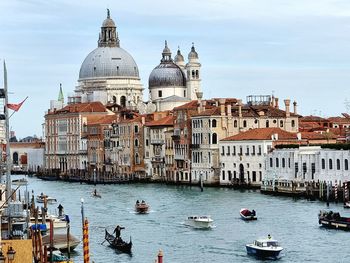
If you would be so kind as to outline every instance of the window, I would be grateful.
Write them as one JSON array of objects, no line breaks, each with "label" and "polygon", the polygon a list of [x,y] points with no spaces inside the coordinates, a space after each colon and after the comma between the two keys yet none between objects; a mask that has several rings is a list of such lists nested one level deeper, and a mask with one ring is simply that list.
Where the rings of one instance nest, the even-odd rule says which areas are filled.
[{"label": "window", "polygon": [[233,146],[233,150],[232,155],[235,156],[236,154],[236,146]]},{"label": "window", "polygon": [[242,156],[243,154],[243,149],[241,145],[240,147],[240,151],[239,155]]},{"label": "window", "polygon": [[299,170],[298,163],[295,163],[295,178],[297,178],[297,175]]},{"label": "window", "polygon": [[253,171],[252,174],[252,181],[255,182],[256,182],[256,171]]},{"label": "window", "polygon": [[291,125],[293,127],[295,127],[295,120],[292,120]]},{"label": "window", "polygon": [[321,165],[322,169],[325,169],[325,159],[322,159],[321,161]]},{"label": "window", "polygon": [[237,125],[237,120],[234,120],[234,126],[236,129]]},{"label": "window", "polygon": [[222,146],[222,150],[221,154],[222,156],[225,155],[225,148],[226,147]]},{"label": "window", "polygon": [[158,90],[158,96],[159,98],[162,97],[162,90]]},{"label": "window", "polygon": [[255,155],[255,146],[253,144],[252,149],[252,155]]},{"label": "window", "polygon": [[230,155],[230,146],[227,146],[227,151],[226,155]]},{"label": "window", "polygon": [[246,154],[248,157],[249,153],[249,146],[247,146],[246,149]]},{"label": "window", "polygon": [[149,140],[147,138],[145,142],[147,147],[148,145],[149,147]]},{"label": "window", "polygon": [[306,162],[303,162],[303,179],[305,179],[305,175],[307,172],[307,167]]},{"label": "window", "polygon": [[217,135],[218,134],[214,133],[212,135],[212,144],[217,144]]},{"label": "window", "polygon": [[282,158],[282,167],[285,168],[285,158]]},{"label": "window", "polygon": [[270,158],[270,167],[273,167],[273,160],[274,159]]},{"label": "window", "polygon": [[269,126],[269,120],[266,120],[266,128],[270,127]]},{"label": "window", "polygon": [[135,139],[134,143],[135,147],[138,147],[139,146],[139,142],[138,139]]},{"label": "window", "polygon": [[247,121],[245,119],[243,122],[243,127],[247,127]]},{"label": "window", "polygon": [[228,180],[231,181],[232,181],[232,172],[230,171],[228,171]]},{"label": "window", "polygon": [[280,120],[280,127],[283,127],[283,120]]},{"label": "window", "polygon": [[135,125],[134,128],[134,132],[137,133],[139,132],[139,128],[138,125]]},{"label": "window", "polygon": [[225,178],[225,171],[223,169],[222,174],[222,179],[224,182]]},{"label": "window", "polygon": [[216,127],[217,126],[217,122],[214,118],[212,121],[212,127]]},{"label": "window", "polygon": [[279,160],[280,159],[276,158],[276,167],[279,167]]},{"label": "window", "polygon": [[337,159],[336,163],[337,161],[337,170],[340,170],[340,159]]},{"label": "window", "polygon": [[348,170],[348,161],[346,158],[344,161],[344,169],[347,170]]},{"label": "window", "polygon": [[312,180],[314,180],[314,175],[316,170],[315,165],[315,163],[312,163],[311,166],[311,168]]},{"label": "window", "polygon": [[329,170],[332,170],[333,168],[333,166],[332,159],[329,159]]},{"label": "window", "polygon": [[258,155],[261,155],[262,153],[262,149],[261,145],[259,145],[258,150]]}]

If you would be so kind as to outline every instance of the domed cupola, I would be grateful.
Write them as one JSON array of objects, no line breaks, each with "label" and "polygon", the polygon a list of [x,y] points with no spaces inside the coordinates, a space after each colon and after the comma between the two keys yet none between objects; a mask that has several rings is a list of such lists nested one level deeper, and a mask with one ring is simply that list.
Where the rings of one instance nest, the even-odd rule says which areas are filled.
[{"label": "domed cupola", "polygon": [[193,60],[197,60],[198,58],[198,54],[195,49],[194,44],[193,42],[192,44],[191,51],[189,52],[188,57],[189,61]]},{"label": "domed cupola", "polygon": [[82,64],[79,75],[80,80],[86,79],[107,78],[135,78],[139,79],[139,73],[137,65],[134,59],[128,52],[121,48],[119,39],[114,21],[110,17],[110,12],[107,8],[107,18],[103,21],[100,34],[99,33],[98,47],[87,56]]},{"label": "domed cupola", "polygon": [[171,52],[167,45],[167,41],[165,41],[165,46],[162,53],[162,57],[161,62],[158,66],[154,68],[150,75],[149,80],[149,88],[159,87],[174,86],[179,86],[183,87],[186,86],[186,79],[184,74],[180,67],[174,63],[171,57]]},{"label": "domed cupola", "polygon": [[176,55],[174,59],[174,61],[180,68],[184,70],[185,64],[183,55],[182,55],[180,50],[179,47]]}]

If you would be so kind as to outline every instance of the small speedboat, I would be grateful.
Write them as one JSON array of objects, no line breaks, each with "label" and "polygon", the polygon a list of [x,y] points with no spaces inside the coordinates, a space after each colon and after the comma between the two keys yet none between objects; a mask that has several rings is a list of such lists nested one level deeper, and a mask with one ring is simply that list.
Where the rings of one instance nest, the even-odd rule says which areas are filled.
[{"label": "small speedboat", "polygon": [[144,214],[148,213],[149,207],[149,206],[143,199],[142,202],[139,202],[138,199],[135,205],[135,208],[136,212],[140,214]]},{"label": "small speedboat", "polygon": [[211,228],[213,223],[213,218],[212,220],[210,216],[198,216],[194,215],[196,216],[189,216],[185,221],[185,225],[187,225],[196,228]]},{"label": "small speedboat", "polygon": [[246,246],[247,254],[255,256],[259,258],[274,258],[274,259],[278,257],[280,253],[283,249],[278,243],[276,239],[275,241],[269,234],[267,238],[264,238],[255,240],[252,244],[247,244]]},{"label": "small speedboat", "polygon": [[240,215],[243,220],[257,220],[257,218],[255,210],[250,211],[250,210],[246,208],[242,208],[240,211]]},{"label": "small speedboat", "polygon": [[319,220],[319,224],[320,224],[324,227],[328,228],[332,228],[344,230],[350,230],[350,218],[348,217],[341,217],[339,213],[338,212],[328,211],[320,211],[319,215],[318,216]]},{"label": "small speedboat", "polygon": [[345,202],[343,206],[345,208],[350,208],[350,202]]},{"label": "small speedboat", "polygon": [[53,204],[57,203],[57,199],[54,198],[43,194],[39,195],[36,198],[37,203],[44,203],[45,201],[45,199],[48,204]]}]

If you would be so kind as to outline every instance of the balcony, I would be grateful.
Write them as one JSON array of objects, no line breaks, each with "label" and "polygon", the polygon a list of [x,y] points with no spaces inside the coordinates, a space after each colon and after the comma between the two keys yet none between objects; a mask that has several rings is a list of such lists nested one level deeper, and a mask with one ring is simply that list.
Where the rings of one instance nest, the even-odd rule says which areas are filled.
[{"label": "balcony", "polygon": [[151,144],[154,145],[162,145],[166,142],[162,139],[151,139]]},{"label": "balcony", "polygon": [[192,149],[196,149],[200,148],[200,144],[190,144],[190,148]]}]

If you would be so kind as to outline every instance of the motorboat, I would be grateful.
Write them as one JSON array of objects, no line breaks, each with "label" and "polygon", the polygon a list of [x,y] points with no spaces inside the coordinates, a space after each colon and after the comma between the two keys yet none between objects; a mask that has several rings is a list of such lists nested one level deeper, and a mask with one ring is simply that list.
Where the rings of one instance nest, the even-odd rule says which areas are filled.
[{"label": "motorboat", "polygon": [[241,218],[244,220],[257,220],[257,218],[255,210],[250,211],[250,210],[246,208],[242,208],[239,213],[240,213]]},{"label": "motorboat", "polygon": [[132,244],[131,237],[129,242],[126,242],[120,237],[117,238],[111,234],[105,229],[105,240],[109,243],[110,247],[111,247],[118,250],[119,251],[125,253],[131,253]]},{"label": "motorboat", "polygon": [[47,204],[53,204],[57,203],[57,199],[54,198],[46,195],[45,196],[42,192],[42,194],[37,196],[36,198],[36,202],[39,203],[44,203],[46,199]]},{"label": "motorboat", "polygon": [[[67,234],[58,234],[54,233],[53,242],[53,247],[58,250],[63,251],[67,251],[68,249]],[[69,248],[70,250],[74,250],[80,243],[81,241],[77,238],[71,234],[69,236]],[[43,246],[44,245],[50,246],[50,235],[46,235],[42,237]]]},{"label": "motorboat", "polygon": [[258,239],[253,242],[254,243],[248,244],[246,246],[247,254],[255,256],[259,258],[274,258],[274,259],[278,257],[280,253],[283,249],[278,243],[277,240],[273,239],[269,234],[267,238]]},{"label": "motorboat", "polygon": [[206,215],[200,216],[195,215],[193,216],[189,216],[185,221],[185,225],[187,225],[196,228],[211,228],[213,223],[213,218],[212,220],[210,216],[204,216]]},{"label": "motorboat", "polygon": [[350,202],[345,202],[343,206],[345,208],[350,208]]},{"label": "motorboat", "polygon": [[140,201],[138,199],[135,205],[135,211],[140,214],[144,214],[148,213],[149,207],[149,206],[143,199],[142,202],[138,202]]},{"label": "motorboat", "polygon": [[350,218],[346,217],[341,217],[339,212],[327,211],[321,210],[318,216],[319,220],[319,224],[320,224],[324,227],[328,228],[332,228],[346,230],[350,230]]},{"label": "motorboat", "polygon": [[50,222],[53,221],[54,231],[56,231],[67,228],[67,222],[66,218],[62,216],[60,217],[53,215],[48,215],[44,218],[46,219],[44,221],[42,217],[38,217],[37,223],[38,225],[39,226],[35,227],[36,223],[36,219],[33,217],[30,218],[29,225],[30,227],[34,226],[34,228],[37,228],[44,232],[49,230],[50,228]]},{"label": "motorboat", "polygon": [[[71,260],[61,252],[58,250],[54,250],[56,251],[52,251],[52,262],[63,263],[73,263],[73,261]],[[47,259],[49,263],[50,259],[50,254],[49,254]]]}]

